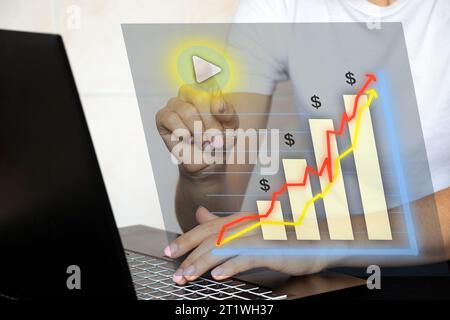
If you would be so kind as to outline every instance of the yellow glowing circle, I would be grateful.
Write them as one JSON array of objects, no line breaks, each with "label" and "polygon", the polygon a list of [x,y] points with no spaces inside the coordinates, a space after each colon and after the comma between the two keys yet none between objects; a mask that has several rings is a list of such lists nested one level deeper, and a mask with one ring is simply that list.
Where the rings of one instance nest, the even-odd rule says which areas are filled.
[{"label": "yellow glowing circle", "polygon": [[[206,89],[224,88],[230,80],[230,66],[223,54],[222,54],[210,47],[202,45],[193,45],[183,50],[178,57],[177,67],[177,71],[182,81],[187,84],[196,84]],[[219,73],[200,83],[196,81],[195,73],[192,59],[193,55],[199,57],[221,68]]]}]

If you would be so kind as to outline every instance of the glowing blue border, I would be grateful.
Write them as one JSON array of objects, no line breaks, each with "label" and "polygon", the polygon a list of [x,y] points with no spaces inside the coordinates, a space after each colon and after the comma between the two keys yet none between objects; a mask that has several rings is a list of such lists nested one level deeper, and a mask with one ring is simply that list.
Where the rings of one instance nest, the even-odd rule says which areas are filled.
[{"label": "glowing blue border", "polygon": [[[401,159],[399,152],[393,152],[393,161],[401,200],[403,205],[403,209],[408,237],[409,248],[327,248],[291,248],[287,247],[271,248],[260,247],[254,248],[216,248],[211,251],[216,255],[280,255],[291,256],[300,255],[309,256],[324,255],[328,256],[333,255],[399,255],[403,256],[410,255],[418,255],[418,248],[409,198],[406,186],[406,182]],[[384,72],[377,73],[378,84],[378,89],[381,99],[381,105],[387,125],[390,148],[392,150],[399,150],[398,138],[395,129],[391,106],[391,98],[386,78]]]}]

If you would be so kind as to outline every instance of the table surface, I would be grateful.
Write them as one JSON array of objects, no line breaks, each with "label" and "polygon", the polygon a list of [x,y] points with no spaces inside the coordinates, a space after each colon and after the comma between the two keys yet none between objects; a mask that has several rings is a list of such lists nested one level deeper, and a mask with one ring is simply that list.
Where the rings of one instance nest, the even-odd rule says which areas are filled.
[{"label": "table surface", "polygon": [[[275,272],[267,270],[258,270],[240,275],[234,278],[273,289],[276,293],[285,293],[292,299],[303,298],[307,300],[338,299],[375,300],[422,299],[450,299],[450,277],[448,273],[440,276],[383,276],[381,282],[381,290],[368,290],[366,284],[366,280],[336,272],[325,272],[313,275],[291,277]],[[168,243],[168,234],[162,230],[139,225],[119,229],[124,248],[157,257],[164,258],[162,250]],[[432,274],[432,270],[444,270],[449,268],[448,261],[438,264],[408,268],[403,268],[405,274],[411,274],[412,270],[419,274]]]},{"label": "table surface", "polygon": [[[355,277],[331,272],[325,272],[318,274],[304,276],[292,277],[268,270],[259,270],[244,273],[234,278],[273,289],[275,292],[288,294],[289,298],[294,299],[319,295],[321,296],[326,293],[351,288],[359,287],[358,291],[365,287],[366,281]],[[120,232],[124,248],[130,250],[158,257],[163,258],[163,249],[168,243],[168,237],[166,232],[162,230],[140,225],[120,228]],[[353,289],[351,294],[358,294]],[[343,291],[349,291],[347,295],[351,293],[348,289]]]}]

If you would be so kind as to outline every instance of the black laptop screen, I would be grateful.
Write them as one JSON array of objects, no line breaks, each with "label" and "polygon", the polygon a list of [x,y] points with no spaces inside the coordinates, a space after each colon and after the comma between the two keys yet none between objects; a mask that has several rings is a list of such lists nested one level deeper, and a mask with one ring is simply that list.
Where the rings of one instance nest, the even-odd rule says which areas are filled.
[{"label": "black laptop screen", "polygon": [[[0,256],[0,295],[17,298],[64,298],[69,297],[130,298],[134,295],[120,240],[76,89],[60,36],[4,31],[0,31]],[[68,288],[69,266],[78,266],[80,270],[81,289]]]}]

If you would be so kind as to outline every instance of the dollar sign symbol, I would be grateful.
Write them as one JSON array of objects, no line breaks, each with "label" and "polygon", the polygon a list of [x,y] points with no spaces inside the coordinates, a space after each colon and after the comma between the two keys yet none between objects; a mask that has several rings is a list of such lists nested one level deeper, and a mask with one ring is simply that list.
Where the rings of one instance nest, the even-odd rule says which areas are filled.
[{"label": "dollar sign symbol", "polygon": [[270,189],[270,185],[268,184],[268,180],[264,178],[260,180],[261,190],[266,191],[264,192],[268,192]]},{"label": "dollar sign symbol", "polygon": [[284,135],[285,141],[286,139],[285,144],[288,145],[290,147],[292,147],[295,143],[294,138],[293,140],[293,135],[290,133],[288,133]]},{"label": "dollar sign symbol", "polygon": [[345,76],[348,80],[345,81],[352,86],[356,83],[356,80],[353,73],[349,71],[349,72],[346,73]]},{"label": "dollar sign symbol", "polygon": [[312,108],[313,107],[317,109],[320,108],[322,104],[321,105],[320,98],[316,95],[315,95],[311,97],[312,104]]}]

